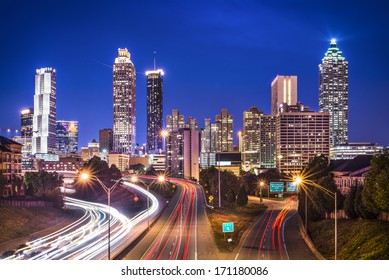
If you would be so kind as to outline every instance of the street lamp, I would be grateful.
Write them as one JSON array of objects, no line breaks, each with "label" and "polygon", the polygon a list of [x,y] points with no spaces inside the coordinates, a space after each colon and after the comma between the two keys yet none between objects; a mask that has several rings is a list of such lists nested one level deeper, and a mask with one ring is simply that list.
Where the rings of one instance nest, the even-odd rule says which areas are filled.
[{"label": "street lamp", "polygon": [[110,208],[111,194],[117,186],[121,184],[122,179],[117,180],[111,187],[107,187],[98,177],[89,173],[83,172],[85,173],[81,173],[81,177],[80,175],[81,180],[85,181],[92,180],[96,180],[107,194],[108,200],[107,204],[108,206],[108,260],[112,259],[111,258],[110,253],[110,229],[111,215]]},{"label": "street lamp", "polygon": [[[319,185],[317,185],[319,189],[329,196],[334,199],[334,224],[335,222],[334,229],[334,241],[335,245],[334,259],[337,260],[337,191],[333,192],[329,190],[325,189]],[[307,232],[307,190],[305,190],[305,226]],[[299,184],[303,184],[304,182],[302,178],[298,176],[298,177],[295,178],[295,182],[299,187]],[[311,183],[315,185],[314,181],[309,183]]]},{"label": "street lamp", "polygon": [[260,189],[260,197],[262,201],[262,188],[263,188],[265,184],[264,181],[260,181],[259,183]]},{"label": "street lamp", "polygon": [[167,138],[169,134],[168,130],[164,129],[161,132],[161,136],[163,139],[163,149],[165,156],[165,171],[166,173],[167,165],[167,155],[166,138]]}]

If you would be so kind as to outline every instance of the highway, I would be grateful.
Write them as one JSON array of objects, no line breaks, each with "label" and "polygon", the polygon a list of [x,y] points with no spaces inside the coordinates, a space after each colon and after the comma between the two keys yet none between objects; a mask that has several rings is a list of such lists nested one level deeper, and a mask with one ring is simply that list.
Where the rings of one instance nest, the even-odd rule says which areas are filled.
[{"label": "highway", "polygon": [[[110,238],[111,252],[119,251],[130,242],[137,237],[137,232],[147,229],[147,219],[153,220],[162,209],[156,197],[141,187],[128,182],[123,182],[125,187],[149,197],[150,201],[150,208],[140,212],[130,219],[121,214],[113,206],[109,209],[107,205],[79,200],[74,198],[66,197],[66,207],[70,209],[80,209],[84,212],[83,216],[71,224],[57,231],[27,243],[25,248],[20,249],[13,255],[6,259],[51,259],[55,260],[64,259],[102,259],[107,258],[108,236],[108,223],[110,222],[111,235]],[[108,220],[111,215],[111,221]]]},{"label": "highway", "polygon": [[[302,239],[299,235],[297,223],[297,200],[296,195],[283,200],[265,200],[265,204],[269,207],[249,228],[243,235],[240,243],[236,252],[229,257],[238,260],[278,260],[301,259],[316,259],[309,250]],[[290,250],[287,249],[293,246],[293,256]],[[254,200],[259,198],[250,198]]]},{"label": "highway", "polygon": [[123,258],[128,259],[163,260],[186,260],[209,259],[216,259],[216,250],[212,238],[211,229],[205,211],[205,202],[202,188],[198,185],[192,182],[185,180],[169,178],[169,182],[173,183],[178,187],[177,194],[170,203],[168,209],[166,209],[164,215],[152,229],[134,249]]}]

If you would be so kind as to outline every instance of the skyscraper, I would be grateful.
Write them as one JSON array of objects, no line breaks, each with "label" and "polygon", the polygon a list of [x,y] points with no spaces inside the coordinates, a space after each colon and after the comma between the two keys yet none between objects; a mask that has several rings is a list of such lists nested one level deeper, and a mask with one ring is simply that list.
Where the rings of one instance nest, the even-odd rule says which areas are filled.
[{"label": "skyscraper", "polygon": [[166,124],[166,129],[170,132],[176,130],[180,128],[184,128],[185,126],[184,115],[182,115],[180,114],[178,109],[173,109],[172,111],[172,115],[167,115]]},{"label": "skyscraper", "polygon": [[162,140],[161,133],[163,126],[163,77],[164,73],[162,69],[155,70],[146,72],[147,80],[147,151],[151,153],[162,150]]},{"label": "skyscraper", "polygon": [[277,75],[273,81],[271,85],[271,98],[272,96],[271,105],[271,114],[276,115],[279,109],[279,105],[282,103],[286,103],[289,105],[293,105],[297,103],[297,76],[285,76]]},{"label": "skyscraper", "polygon": [[136,74],[134,65],[130,58],[130,54],[127,49],[122,49],[118,48],[118,55],[113,66],[113,151],[124,154],[130,154],[134,151],[136,138]]},{"label": "skyscraper", "polygon": [[21,111],[21,136],[24,137],[32,137],[33,135],[33,123],[34,109],[32,108],[27,108],[22,110]]},{"label": "skyscraper", "polygon": [[41,153],[56,153],[56,70],[52,68],[41,68],[36,70],[35,79],[34,111],[33,124],[32,154]]},{"label": "skyscraper", "polygon": [[216,145],[217,131],[216,124],[211,124],[211,119],[209,118],[205,118],[204,127],[201,132],[201,140],[200,167],[203,168],[207,168],[213,165],[214,167],[216,164]]},{"label": "skyscraper", "polygon": [[78,121],[69,121],[59,120],[61,121],[57,121],[56,125],[57,143],[57,150],[62,153],[76,153],[78,150]]},{"label": "skyscraper", "polygon": [[277,145],[276,140],[276,125],[277,115],[260,115],[260,137],[261,141],[260,146],[260,164],[262,168],[276,168],[276,151]]},{"label": "skyscraper", "polygon": [[329,49],[326,52],[321,64],[319,64],[319,112],[330,112],[330,135],[331,139],[330,142],[332,147],[347,144],[348,142],[348,63],[342,55],[342,52],[337,47],[335,39],[332,39]]},{"label": "skyscraper", "polygon": [[216,146],[217,152],[223,152],[232,151],[233,149],[233,116],[229,114],[227,109],[222,109],[221,114],[217,114],[215,120],[216,118],[217,135]]},{"label": "skyscraper", "polygon": [[242,152],[243,164],[248,165],[258,165],[260,162],[260,135],[261,137],[260,130],[260,116],[263,115],[263,111],[259,110],[256,106],[252,106],[249,110],[244,111],[243,116],[243,131],[242,136],[243,140],[242,147]]}]

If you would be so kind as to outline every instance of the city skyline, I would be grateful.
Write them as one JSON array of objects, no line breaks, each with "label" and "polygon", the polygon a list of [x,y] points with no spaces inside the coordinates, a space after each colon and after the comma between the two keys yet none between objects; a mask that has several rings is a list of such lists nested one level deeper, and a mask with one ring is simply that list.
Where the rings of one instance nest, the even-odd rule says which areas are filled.
[{"label": "city skyline", "polygon": [[[97,4],[90,6],[86,3],[70,5],[62,4],[57,9],[39,0],[35,5],[28,3],[19,11],[14,3],[5,3],[2,15],[2,33],[6,43],[2,47],[1,57],[4,62],[3,85],[0,89],[0,103],[5,104],[0,119],[1,135],[8,136],[4,128],[20,129],[20,109],[33,107],[34,70],[41,67],[54,67],[57,72],[57,119],[76,119],[79,123],[79,147],[86,146],[93,138],[98,139],[99,130],[108,127],[112,127],[112,65],[118,48],[128,48],[137,71],[137,144],[146,143],[146,79],[145,72],[153,64],[153,52],[156,51],[158,65],[165,70],[164,87],[164,119],[174,107],[187,117],[194,116],[202,128],[205,118],[212,118],[225,107],[234,118],[234,141],[237,145],[237,131],[243,128],[242,113],[253,105],[266,114],[270,113],[271,81],[278,75],[296,75],[298,79],[298,100],[318,112],[318,65],[329,46],[331,38],[336,38],[338,47],[342,50],[349,64],[349,142],[367,141],[389,146],[389,135],[379,127],[380,120],[389,118],[389,113],[385,108],[389,88],[386,50],[389,44],[387,35],[380,32],[387,22],[382,7],[389,4],[379,1],[382,8],[360,4],[350,6],[350,0],[337,4],[338,10],[331,10],[330,4],[318,8],[298,1],[292,4],[228,3],[222,1],[198,7],[194,3],[177,4],[123,4],[132,17],[124,20],[117,14],[125,13],[112,6]],[[44,26],[48,20],[52,20],[56,29],[49,28],[39,40],[33,36],[33,27],[23,23],[33,19],[37,26]],[[145,31],[157,21],[162,27],[153,36]],[[362,12],[369,24],[362,23],[354,16]],[[97,15],[107,15],[107,19],[93,19]],[[35,15],[27,15],[30,8],[37,11]],[[169,17],[167,11],[177,14],[177,18]],[[130,8],[136,9],[137,13],[132,13]],[[21,25],[13,25],[15,19]],[[85,14],[86,9],[91,9],[89,14]],[[88,18],[93,24],[86,24]],[[114,25],[118,30],[112,33]],[[282,27],[289,23],[287,30]],[[86,31],[91,36],[83,36]]]}]

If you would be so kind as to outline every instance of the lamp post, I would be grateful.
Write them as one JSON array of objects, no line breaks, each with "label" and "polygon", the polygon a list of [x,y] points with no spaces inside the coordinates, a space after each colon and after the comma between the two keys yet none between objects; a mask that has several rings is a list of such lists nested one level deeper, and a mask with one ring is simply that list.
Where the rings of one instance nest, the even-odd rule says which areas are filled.
[{"label": "lamp post", "polygon": [[260,181],[259,186],[260,184],[260,196],[262,202],[262,189],[265,184],[263,181]]},{"label": "lamp post", "polygon": [[163,139],[163,149],[165,156],[165,173],[168,165],[167,164],[167,153],[166,138],[167,138],[169,134],[168,130],[164,129],[161,131],[161,135]]},{"label": "lamp post", "polygon": [[[337,195],[336,191],[334,192],[331,191],[326,189],[322,189],[321,186],[319,189],[329,196],[334,199],[334,242],[335,246],[334,255],[334,259],[337,260]],[[305,228],[307,232],[307,190],[305,190]],[[299,184],[304,183],[302,178],[298,177],[295,178],[295,182],[299,187]]]},{"label": "lamp post", "polygon": [[111,260],[110,251],[110,229],[111,215],[110,208],[111,194],[117,186],[121,184],[122,179],[117,180],[111,187],[107,187],[97,176],[92,175],[88,173],[82,173],[80,177],[83,181],[92,180],[96,180],[107,194],[108,216],[108,260]]}]

